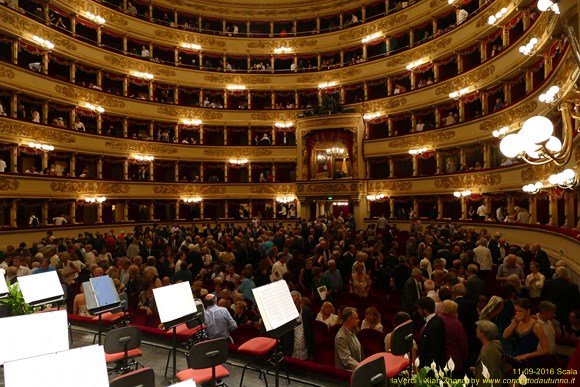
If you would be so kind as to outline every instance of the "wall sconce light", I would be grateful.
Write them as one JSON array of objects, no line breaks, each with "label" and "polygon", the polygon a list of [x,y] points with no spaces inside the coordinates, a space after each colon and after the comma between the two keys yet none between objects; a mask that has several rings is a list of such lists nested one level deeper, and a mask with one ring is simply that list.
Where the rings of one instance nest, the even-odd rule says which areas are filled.
[{"label": "wall sconce light", "polygon": [[528,184],[522,187],[522,190],[527,193],[534,194],[535,194],[544,187],[543,183],[538,181],[539,182]]},{"label": "wall sconce light", "polygon": [[102,17],[98,15],[93,14],[90,12],[86,11],[85,14],[86,17],[90,20],[100,25],[102,25],[106,23],[106,20]]},{"label": "wall sconce light", "polygon": [[250,161],[247,159],[230,159],[229,162],[230,164],[239,165],[244,165],[248,163]]},{"label": "wall sconce light", "polygon": [[182,123],[185,125],[190,126],[199,126],[203,124],[202,120],[198,119],[182,119]]},{"label": "wall sconce light", "polygon": [[376,201],[380,201],[386,198],[388,199],[388,196],[387,196],[383,194],[377,194],[375,195],[367,195],[367,200],[372,202]]},{"label": "wall sconce light", "polygon": [[275,127],[280,128],[289,128],[294,126],[294,123],[292,122],[276,122],[275,125]]},{"label": "wall sconce light", "polygon": [[492,133],[493,137],[500,138],[502,138],[508,133],[509,129],[506,125],[505,127],[503,127],[498,130],[494,130]]},{"label": "wall sconce light", "polygon": [[293,49],[290,47],[277,47],[279,48],[275,48],[274,51],[275,54],[285,54],[292,53]]},{"label": "wall sconce light", "polygon": [[105,111],[105,109],[100,106],[94,105],[88,102],[86,104],[85,102],[85,107],[89,109],[90,110],[100,113],[104,113]]},{"label": "wall sconce light", "polygon": [[37,43],[47,50],[51,50],[55,47],[53,43],[47,40],[34,35],[32,39]]},{"label": "wall sconce light", "polygon": [[423,148],[411,149],[407,152],[413,156],[421,154],[427,151],[429,149],[426,147],[421,147]]},{"label": "wall sconce light", "polygon": [[181,46],[188,49],[199,51],[202,49],[201,45],[192,43],[182,43]]},{"label": "wall sconce light", "polygon": [[331,157],[325,154],[318,154],[316,158],[318,162],[325,162]]},{"label": "wall sconce light", "polygon": [[186,203],[198,203],[204,200],[203,199],[202,197],[188,197],[181,199]]},{"label": "wall sconce light", "polygon": [[534,37],[530,39],[530,40],[526,45],[520,46],[519,51],[522,54],[527,56],[531,56],[534,51],[534,49],[538,42],[537,38]]},{"label": "wall sconce light", "polygon": [[150,162],[154,160],[154,156],[148,155],[137,155],[136,154],[135,159],[139,161],[143,161]]},{"label": "wall sconce light", "polygon": [[367,113],[363,115],[363,119],[366,121],[370,121],[374,119],[382,116],[383,115],[379,112],[375,112],[371,113]]},{"label": "wall sconce light", "polygon": [[570,169],[566,169],[559,173],[551,175],[548,179],[548,182],[553,185],[566,189],[573,189],[577,182],[577,175],[574,170]]},{"label": "wall sconce light", "polygon": [[246,86],[244,85],[235,85],[231,84],[233,85],[228,85],[227,84],[226,89],[232,91],[237,91],[246,90]]},{"label": "wall sconce light", "polygon": [[99,197],[96,196],[92,197],[88,197],[83,200],[87,203],[103,203],[105,200],[106,202],[106,197],[103,196]]},{"label": "wall sconce light", "polygon": [[31,142],[27,145],[31,148],[44,150],[42,151],[52,151],[55,149],[54,146],[50,145],[37,143],[33,142]]},{"label": "wall sconce light", "polygon": [[335,206],[348,206],[349,204],[349,202],[347,201],[335,201],[331,203]]},{"label": "wall sconce light", "polygon": [[557,86],[553,86],[544,93],[539,96],[539,101],[542,102],[546,103],[550,103],[554,102],[557,98],[556,97],[560,90],[561,89]]},{"label": "wall sconce light", "polygon": [[459,198],[470,196],[472,192],[469,190],[466,190],[462,191],[456,191],[452,194],[456,197]]},{"label": "wall sconce light", "polygon": [[539,0],[537,4],[537,8],[542,12],[549,10],[553,11],[554,13],[559,14],[560,12],[558,4],[550,0]]},{"label": "wall sconce light", "polygon": [[327,156],[332,157],[341,157],[345,155],[346,151],[344,148],[334,147],[332,148],[326,149]]},{"label": "wall sconce light", "polygon": [[381,32],[375,32],[375,33],[368,35],[363,38],[362,37],[361,43],[364,44],[371,42],[378,39],[382,38],[385,35]]},{"label": "wall sconce light", "polygon": [[140,72],[137,71],[133,72],[133,74],[135,77],[144,79],[148,80],[152,80],[154,78],[153,74],[148,73],[144,72]]},{"label": "wall sconce light", "polygon": [[337,83],[333,81],[331,82],[325,82],[318,84],[318,88],[321,89],[325,89],[333,87],[337,85]]},{"label": "wall sconce light", "polygon": [[417,67],[425,63],[426,62],[422,60],[419,60],[412,62],[407,65],[406,68],[407,70],[411,71]]},{"label": "wall sconce light", "polygon": [[458,99],[469,92],[469,88],[463,88],[463,89],[453,92],[449,94],[449,97],[457,100]]},{"label": "wall sconce light", "polygon": [[292,195],[287,195],[285,194],[284,196],[276,198],[276,202],[282,204],[286,204],[294,202],[296,199],[296,197]]},{"label": "wall sconce light", "polygon": [[507,13],[507,8],[504,7],[494,15],[489,16],[488,20],[488,24],[491,25],[495,24],[498,21]]}]

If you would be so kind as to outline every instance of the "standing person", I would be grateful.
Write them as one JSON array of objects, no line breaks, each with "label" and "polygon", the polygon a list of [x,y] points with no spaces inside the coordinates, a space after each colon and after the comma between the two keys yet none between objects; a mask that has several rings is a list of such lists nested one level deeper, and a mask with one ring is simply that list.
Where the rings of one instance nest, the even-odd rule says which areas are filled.
[{"label": "standing person", "polygon": [[30,227],[38,227],[40,224],[38,217],[33,213],[31,213],[29,219],[29,223],[28,223]]},{"label": "standing person", "polygon": [[343,324],[336,335],[335,340],[335,367],[340,369],[349,370],[354,370],[364,358],[363,350],[359,340],[356,336],[356,330],[360,321],[356,309],[347,307],[342,313]]},{"label": "standing person", "polygon": [[302,297],[299,291],[292,291],[291,295],[299,314],[295,328],[291,331],[283,335],[281,339],[283,355],[302,360],[313,359],[314,353],[314,336],[312,324],[313,319],[311,309],[306,306],[302,305]]},{"label": "standing person", "polygon": [[53,219],[53,223],[57,226],[59,226],[68,223],[65,217],[64,218],[64,214],[60,214],[60,215],[54,218]]},{"label": "standing person", "polygon": [[[504,385],[501,383],[493,383],[492,380],[501,380],[503,376],[504,362],[504,353],[502,345],[500,341],[496,339],[498,334],[498,328],[494,323],[488,320],[479,320],[476,324],[476,330],[477,338],[481,341],[482,345],[475,367],[474,376],[478,381],[477,385],[498,386]],[[484,376],[483,369],[484,364],[487,369],[489,375]]]},{"label": "standing person", "polygon": [[418,355],[421,366],[430,366],[431,363],[435,362],[437,366],[443,368],[447,361],[445,350],[446,346],[446,336],[445,325],[443,321],[439,316],[435,314],[435,303],[432,298],[422,297],[417,302],[417,310],[420,316],[424,318],[426,323],[422,329],[419,345]]}]

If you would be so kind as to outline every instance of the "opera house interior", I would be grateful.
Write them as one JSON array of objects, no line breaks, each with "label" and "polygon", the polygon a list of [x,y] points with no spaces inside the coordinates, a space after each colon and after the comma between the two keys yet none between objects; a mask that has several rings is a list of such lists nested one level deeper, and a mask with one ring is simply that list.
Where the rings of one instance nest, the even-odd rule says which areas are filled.
[{"label": "opera house interior", "polygon": [[[235,0],[0,0],[0,268],[8,288],[0,299],[0,330],[19,331],[24,318],[41,315],[65,333],[66,349],[57,346],[19,358],[0,352],[5,386],[30,386],[23,363],[38,355],[61,359],[95,355],[95,375],[106,369],[104,385],[129,386],[179,383],[258,385],[272,383],[319,386],[383,386],[387,383],[437,386],[447,380],[460,385],[525,385],[528,379],[551,386],[571,384],[580,366],[580,299],[578,292],[580,265],[580,3],[576,0]],[[278,301],[290,301],[292,327],[276,336],[277,320],[257,289],[281,282],[289,286]],[[63,286],[59,301],[29,302],[26,277],[49,273]],[[177,323],[162,301],[164,290],[182,288],[184,283],[194,311]],[[96,285],[110,282],[117,292],[114,310],[100,305]],[[43,337],[20,331],[34,342]],[[61,311],[67,323],[56,324]]]}]

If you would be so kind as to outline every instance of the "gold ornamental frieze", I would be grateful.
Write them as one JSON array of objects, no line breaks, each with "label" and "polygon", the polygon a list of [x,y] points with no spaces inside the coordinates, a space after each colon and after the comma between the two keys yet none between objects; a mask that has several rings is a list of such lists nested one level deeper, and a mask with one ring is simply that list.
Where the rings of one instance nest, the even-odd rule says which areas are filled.
[{"label": "gold ornamental frieze", "polygon": [[357,126],[361,123],[361,119],[356,117],[348,118],[335,117],[333,118],[323,118],[312,120],[307,121],[299,123],[299,127],[302,129],[307,129],[323,127],[332,126],[339,126],[343,127],[350,126]]},{"label": "gold ornamental frieze", "polygon": [[264,84],[271,84],[271,77],[251,75],[245,76],[223,74],[211,75],[205,75],[203,79],[208,82],[221,84],[220,87],[223,87],[223,84],[243,84],[247,85]]},{"label": "gold ornamental frieze", "polygon": [[272,151],[268,149],[255,149],[251,148],[233,149],[205,149],[203,153],[208,156],[219,157],[232,157],[236,158],[245,157],[266,157],[272,155]]},{"label": "gold ornamental frieze", "polygon": [[15,73],[10,69],[9,69],[4,66],[0,65],[0,78],[5,78],[12,79],[15,77]]},{"label": "gold ornamental frieze", "polygon": [[55,181],[50,184],[51,191],[56,192],[68,193],[91,194],[128,194],[130,190],[129,184],[113,183],[81,182],[59,181]]},{"label": "gold ornamental frieze", "polygon": [[251,119],[261,121],[286,121],[295,120],[299,117],[297,112],[262,112],[258,113],[251,113]]},{"label": "gold ornamental frieze", "polygon": [[76,51],[77,49],[76,45],[72,43],[72,39],[50,29],[22,15],[16,13],[8,8],[4,7],[0,9],[0,22],[11,25],[21,33],[27,33],[31,35],[35,35],[40,36],[54,44],[58,47],[65,48],[71,51]]},{"label": "gold ornamental frieze", "polygon": [[495,15],[500,12],[501,9],[507,7],[514,2],[505,0],[496,0],[488,7],[482,12],[482,16],[477,19],[476,27],[488,26],[488,20],[490,16]]},{"label": "gold ornamental frieze", "polygon": [[541,180],[545,180],[551,175],[557,172],[557,166],[553,163],[548,163],[546,164],[530,166],[524,168],[521,172],[521,179],[524,183],[540,181]]},{"label": "gold ornamental frieze", "polygon": [[452,92],[468,87],[472,86],[477,83],[482,81],[494,74],[495,70],[495,65],[489,65],[484,67],[468,73],[464,75],[461,75],[449,81],[447,81],[441,86],[436,88],[436,95],[447,95]]},{"label": "gold ornamental frieze", "polygon": [[104,144],[106,148],[116,151],[125,152],[133,152],[143,154],[174,154],[178,152],[177,148],[173,146],[164,145],[156,144],[151,144],[133,143],[117,141],[108,141]]},{"label": "gold ornamental frieze", "polygon": [[200,185],[178,184],[167,184],[163,185],[155,185],[153,188],[153,192],[156,194],[173,195],[215,195],[224,194],[227,190],[225,186],[208,185],[206,186]]},{"label": "gold ornamental frieze", "polygon": [[339,40],[344,41],[357,40],[374,33],[379,32],[397,25],[402,25],[406,21],[408,17],[407,13],[399,12],[391,16],[388,16],[384,19],[376,23],[366,25],[361,28],[353,29],[346,33],[339,35]]},{"label": "gold ornamental frieze", "polygon": [[[294,49],[301,48],[308,48],[315,47],[317,43],[317,39],[284,39],[283,43],[285,47],[289,47]],[[251,49],[261,49],[272,50],[280,47],[280,40],[276,39],[272,40],[265,40],[251,41],[247,43],[247,47]]]},{"label": "gold ornamental frieze", "polygon": [[98,92],[75,86],[66,86],[58,84],[54,86],[56,92],[68,98],[88,102],[102,106],[112,108],[125,108],[125,102],[118,98],[115,98]]},{"label": "gold ornamental frieze", "polygon": [[413,148],[418,146],[422,146],[426,144],[430,144],[434,145],[440,142],[446,141],[453,138],[457,135],[453,129],[448,131],[427,133],[423,133],[418,135],[408,136],[392,141],[388,142],[390,148]]},{"label": "gold ornamental frieze", "polygon": [[480,124],[479,129],[483,131],[490,131],[498,129],[505,126],[508,126],[517,122],[522,119],[530,116],[537,108],[538,104],[537,100],[534,99],[518,107],[508,109],[501,113],[484,121]]},{"label": "gold ornamental frieze", "polygon": [[156,29],[154,32],[155,36],[178,42],[190,43],[197,44],[201,45],[205,47],[217,47],[221,48],[225,47],[225,42],[210,36],[204,36],[197,34],[190,33],[173,29],[169,29]]},{"label": "gold ornamental frieze", "polygon": [[172,77],[176,77],[176,72],[162,65],[156,65],[145,63],[136,59],[121,57],[122,56],[105,55],[104,58],[105,61],[110,64],[124,69],[127,71],[133,71],[144,72],[159,76]]},{"label": "gold ornamental frieze", "polygon": [[453,189],[468,188],[486,186],[492,186],[499,185],[503,179],[500,173],[485,173],[483,174],[473,174],[453,176],[440,178],[435,180],[434,184],[436,189]]},{"label": "gold ornamental frieze", "polygon": [[321,183],[301,184],[297,185],[297,193],[321,193],[326,194],[335,193],[333,194],[339,193],[343,194],[347,192],[358,192],[359,187],[358,183],[343,183],[334,182],[330,183]]},{"label": "gold ornamental frieze", "polygon": [[396,55],[385,62],[385,67],[394,67],[408,64],[409,63],[427,57],[429,57],[446,52],[446,47],[452,43],[453,40],[450,36],[445,38],[435,39],[419,46],[419,47],[410,49],[407,53]]},{"label": "gold ornamental frieze", "polygon": [[65,143],[69,144],[77,142],[74,136],[54,130],[49,129],[43,126],[34,125],[19,121],[17,122],[5,120],[0,120],[0,135],[4,135],[23,138],[23,140],[33,139],[37,141],[42,141],[54,143]]},{"label": "gold ornamental frieze", "polygon": [[224,114],[216,112],[206,109],[184,108],[166,106],[160,106],[157,110],[159,114],[163,114],[175,118],[203,119],[221,119]]},{"label": "gold ornamental frieze", "polygon": [[374,182],[370,181],[368,184],[368,191],[392,191],[401,192],[410,191],[414,188],[412,182],[408,181],[380,181]]},{"label": "gold ornamental frieze", "polygon": [[127,20],[126,16],[108,9],[104,7],[85,0],[67,0],[66,2],[68,6],[72,7],[76,7],[80,11],[90,12],[93,14],[98,15],[102,17],[106,20],[108,24],[113,24],[123,26],[127,26]]},{"label": "gold ornamental frieze", "polygon": [[297,83],[314,83],[338,81],[354,77],[362,72],[362,70],[357,68],[350,67],[335,71],[327,72],[323,74],[317,73],[303,75],[299,76],[296,80]]},{"label": "gold ornamental frieze", "polygon": [[295,192],[296,187],[291,184],[275,185],[261,184],[253,185],[249,188],[251,193],[262,194],[287,194]]},{"label": "gold ornamental frieze", "polygon": [[407,99],[405,97],[393,98],[388,97],[388,98],[380,101],[367,103],[366,102],[362,105],[358,105],[354,108],[358,113],[371,112],[384,110],[391,109],[404,106],[407,102]]},{"label": "gold ornamental frieze", "polygon": [[19,181],[17,179],[11,178],[0,177],[0,191],[15,191],[19,189],[20,185]]}]

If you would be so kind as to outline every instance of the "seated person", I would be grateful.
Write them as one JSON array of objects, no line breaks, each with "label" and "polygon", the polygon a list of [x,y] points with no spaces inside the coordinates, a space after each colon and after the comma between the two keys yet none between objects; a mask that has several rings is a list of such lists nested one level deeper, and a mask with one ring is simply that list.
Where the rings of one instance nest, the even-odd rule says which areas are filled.
[{"label": "seated person", "polygon": [[326,301],[322,304],[321,309],[316,318],[316,320],[326,323],[330,327],[338,323],[338,316],[334,313],[335,309],[331,302]]},{"label": "seated person", "polygon": [[364,272],[364,266],[358,262],[353,265],[354,271],[350,283],[350,292],[362,298],[366,298],[368,297],[371,284],[371,280],[369,276]]},{"label": "seated person", "polygon": [[362,322],[361,329],[373,329],[383,333],[383,327],[381,323],[381,316],[378,311],[376,307],[368,307],[365,311],[365,317]]}]

